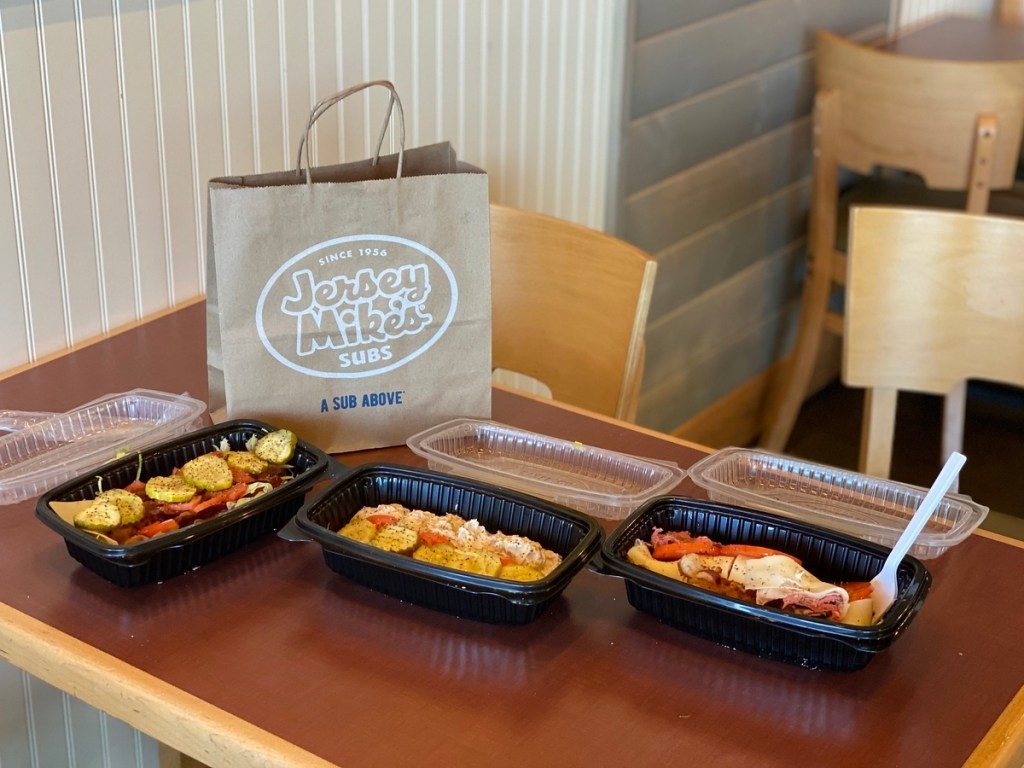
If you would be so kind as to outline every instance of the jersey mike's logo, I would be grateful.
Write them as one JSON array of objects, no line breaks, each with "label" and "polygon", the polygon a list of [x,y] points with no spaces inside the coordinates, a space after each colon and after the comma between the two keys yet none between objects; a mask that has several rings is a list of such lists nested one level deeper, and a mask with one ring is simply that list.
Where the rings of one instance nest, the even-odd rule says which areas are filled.
[{"label": "jersey mike's logo", "polygon": [[325,378],[358,378],[393,370],[421,355],[443,335],[453,319],[458,302],[457,285],[449,265],[429,248],[404,238],[382,235],[357,235],[321,242],[290,258],[273,274],[262,291],[256,309],[257,332],[265,348],[283,365],[305,374]]}]

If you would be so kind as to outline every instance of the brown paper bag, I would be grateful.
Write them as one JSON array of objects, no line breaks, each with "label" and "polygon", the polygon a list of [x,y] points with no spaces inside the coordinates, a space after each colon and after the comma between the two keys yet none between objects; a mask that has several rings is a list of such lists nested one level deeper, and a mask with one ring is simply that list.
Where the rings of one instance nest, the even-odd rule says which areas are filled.
[{"label": "brown paper bag", "polygon": [[[211,412],[226,405],[226,418],[254,417],[288,428],[327,451],[338,452],[399,444],[416,432],[454,417],[490,418],[491,318],[488,183],[484,171],[459,161],[447,142],[404,151],[404,117],[395,88],[386,80],[358,85],[321,101],[312,110],[300,148],[296,170],[210,180],[208,191],[208,348]],[[309,170],[307,135],[318,117],[333,104],[370,86],[385,86],[392,94],[374,159]],[[381,158],[378,152],[394,107],[401,151]]]}]

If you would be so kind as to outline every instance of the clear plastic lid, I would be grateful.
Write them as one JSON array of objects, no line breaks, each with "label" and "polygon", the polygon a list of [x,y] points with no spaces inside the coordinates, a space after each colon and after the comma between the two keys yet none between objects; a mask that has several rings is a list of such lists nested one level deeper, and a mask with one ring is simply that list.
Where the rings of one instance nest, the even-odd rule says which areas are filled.
[{"label": "clear plastic lid", "polygon": [[144,389],[136,389],[125,393],[108,395],[64,413],[31,412],[32,418],[23,420],[15,431],[0,435],[0,504],[11,504],[38,496],[57,485],[129,451],[139,450],[184,433],[201,425],[207,404],[186,395],[176,395]]},{"label": "clear plastic lid", "polygon": [[[927,493],[927,489],[753,449],[727,448],[705,457],[690,468],[690,476],[697,485],[705,489],[712,500],[776,513],[892,547]],[[920,559],[935,558],[970,535],[985,518],[989,510],[963,495],[947,494],[910,552]]]},{"label": "clear plastic lid", "polygon": [[52,412],[8,410],[0,410],[0,432],[16,432],[30,425],[49,418],[56,415]]},{"label": "clear plastic lid", "polygon": [[407,444],[414,453],[426,458],[431,469],[480,480],[559,503],[590,515],[610,519],[623,519],[642,503],[655,496],[672,491],[686,476],[686,471],[673,463],[637,457],[523,430],[494,422],[469,419],[456,419],[431,428],[409,438]]}]

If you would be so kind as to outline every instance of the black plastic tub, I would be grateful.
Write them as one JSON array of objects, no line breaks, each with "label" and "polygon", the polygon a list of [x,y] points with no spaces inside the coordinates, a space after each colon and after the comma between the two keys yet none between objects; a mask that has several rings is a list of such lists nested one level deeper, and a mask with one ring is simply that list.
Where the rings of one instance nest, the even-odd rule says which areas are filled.
[{"label": "black plastic tub", "polygon": [[882,567],[889,550],[882,546],[765,512],[684,497],[660,497],[640,507],[607,537],[600,554],[593,559],[590,568],[604,574],[623,577],[630,605],[671,625],[725,646],[761,656],[814,669],[855,670],[864,667],[876,654],[888,648],[918,614],[932,580],[923,563],[911,556],[905,557],[898,571],[898,597],[880,623],[866,627],[846,625],[826,619],[801,616],[771,607],[754,605],[660,575],[628,562],[625,555],[638,539],[647,541],[655,527],[668,531],[686,531],[723,543],[739,543],[766,546],[797,556],[807,570],[824,581],[870,581]]},{"label": "black plastic tub", "polygon": [[[320,491],[295,514],[298,528],[322,546],[326,564],[331,570],[367,587],[414,604],[469,619],[495,623],[523,624],[533,621],[550,605],[601,546],[603,535],[598,523],[589,517],[563,506],[487,484],[432,471],[389,464],[364,464]],[[543,579],[531,582],[516,582],[454,570],[385,551],[342,536],[337,533],[362,507],[393,503],[438,514],[454,513],[467,520],[476,519],[491,532],[525,535],[562,556],[562,562]]]},{"label": "black plastic tub", "polygon": [[301,505],[306,493],[332,461],[324,452],[299,438],[292,462],[294,477],[273,490],[207,520],[131,545],[107,544],[62,519],[50,506],[52,502],[71,502],[92,499],[103,489],[127,487],[138,475],[142,480],[169,473],[199,455],[218,450],[225,438],[233,450],[241,450],[252,436],[261,436],[278,428],[259,420],[233,420],[201,429],[141,451],[141,475],[139,471],[139,453],[134,453],[85,473],[54,488],[39,498],[35,512],[40,520],[63,537],[70,555],[87,568],[121,586],[137,586],[164,581],[217,559],[284,525]]}]

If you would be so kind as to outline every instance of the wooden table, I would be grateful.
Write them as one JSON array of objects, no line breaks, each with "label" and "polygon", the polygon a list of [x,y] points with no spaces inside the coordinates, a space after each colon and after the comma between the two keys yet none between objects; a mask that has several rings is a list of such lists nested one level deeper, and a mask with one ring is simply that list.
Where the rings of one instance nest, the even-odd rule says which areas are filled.
[{"label": "wooden table", "polygon": [[1000,23],[996,18],[948,16],[924,24],[901,33],[881,46],[885,50],[904,55],[917,57],[965,61],[1008,60],[1024,59],[1024,26]]},{"label": "wooden table", "polygon": [[[516,765],[657,765],[673,762],[714,766],[1017,765],[1024,757],[1024,665],[1020,578],[1024,570],[1024,549],[992,535],[975,535],[928,564],[935,582],[919,616],[893,646],[856,673],[820,672],[756,658],[674,630],[628,606],[622,581],[584,570],[536,622],[514,627],[471,622],[397,601],[347,581],[327,569],[317,544],[289,542],[273,535],[187,575],[137,589],[117,588],[71,560],[61,539],[38,522],[28,502],[0,509],[0,657],[211,766]],[[0,400],[8,409],[64,409],[109,392],[144,386],[205,396],[202,367],[186,355],[188,370],[161,362],[192,345],[205,316],[200,303],[0,381]],[[570,408],[496,389],[494,419],[548,434],[689,465],[703,453],[699,447]],[[343,456],[351,464],[384,459],[423,466],[404,446]],[[114,352],[135,355],[135,367],[96,365]],[[678,491],[697,494],[697,487],[685,480]]]}]

